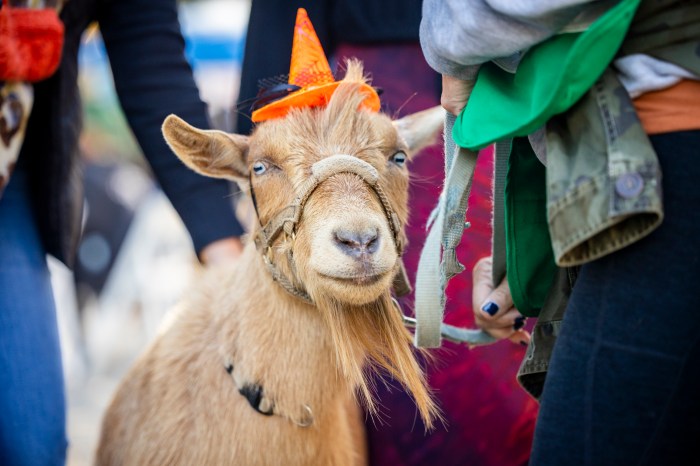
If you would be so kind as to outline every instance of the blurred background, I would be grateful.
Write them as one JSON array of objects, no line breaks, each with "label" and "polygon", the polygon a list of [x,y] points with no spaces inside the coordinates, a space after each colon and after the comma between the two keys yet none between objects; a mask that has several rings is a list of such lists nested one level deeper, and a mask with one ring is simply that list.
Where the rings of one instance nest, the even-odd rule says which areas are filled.
[{"label": "blurred background", "polygon": [[[154,334],[163,316],[178,299],[197,263],[188,234],[176,213],[156,184],[123,115],[116,96],[108,60],[98,28],[93,26],[84,34],[79,57],[81,94],[84,112],[84,129],[80,140],[85,180],[85,201],[84,232],[73,273],[57,261],[49,259],[58,313],[68,401],[68,464],[72,466],[90,465],[98,438],[101,416],[120,378]],[[208,104],[212,125],[232,132],[250,0],[199,0],[179,2],[180,21],[186,41],[186,55],[193,68],[202,99]]]}]

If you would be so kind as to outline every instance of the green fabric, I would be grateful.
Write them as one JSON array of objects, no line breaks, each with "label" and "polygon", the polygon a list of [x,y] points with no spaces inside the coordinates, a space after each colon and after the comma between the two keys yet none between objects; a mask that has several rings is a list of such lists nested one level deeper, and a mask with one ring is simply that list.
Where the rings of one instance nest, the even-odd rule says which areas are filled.
[{"label": "green fabric", "polygon": [[551,117],[566,110],[581,98],[602,73],[616,54],[626,34],[640,0],[623,0],[599,18],[583,32],[559,34],[529,50],[522,59],[515,74],[507,72],[492,63],[486,63],[481,69],[467,106],[459,116],[453,130],[453,138],[458,145],[475,151],[497,141],[511,137],[526,136],[539,128]]},{"label": "green fabric", "polygon": [[633,103],[610,67],[584,97],[567,112],[555,116],[547,122],[546,140],[547,152],[547,213],[554,257],[558,266],[571,266],[584,264],[630,245],[653,231],[661,224],[663,217],[661,170],[657,156],[638,118]]},{"label": "green fabric", "polygon": [[557,269],[554,260],[548,228],[546,210],[545,168],[537,158],[526,138],[514,138],[510,156],[505,191],[506,268],[508,281],[515,306],[525,316],[537,316],[550,288]]}]

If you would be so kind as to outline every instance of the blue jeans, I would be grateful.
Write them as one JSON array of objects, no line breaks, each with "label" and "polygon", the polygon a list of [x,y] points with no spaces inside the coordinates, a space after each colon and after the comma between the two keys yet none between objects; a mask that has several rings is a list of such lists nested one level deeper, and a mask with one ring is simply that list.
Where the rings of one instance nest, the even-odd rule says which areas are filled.
[{"label": "blue jeans", "polygon": [[697,464],[697,449],[700,438],[700,280],[700,217],[697,212],[700,201],[700,130],[655,135],[650,138],[662,164],[665,218],[661,226],[649,236],[626,248],[582,267],[568,304],[543,390],[530,465],[581,465],[594,466],[617,465],[670,465]]},{"label": "blue jeans", "polygon": [[65,464],[67,444],[65,426],[65,401],[60,349],[55,309],[45,255],[30,208],[24,173],[16,171],[0,200],[0,464],[36,466]]}]

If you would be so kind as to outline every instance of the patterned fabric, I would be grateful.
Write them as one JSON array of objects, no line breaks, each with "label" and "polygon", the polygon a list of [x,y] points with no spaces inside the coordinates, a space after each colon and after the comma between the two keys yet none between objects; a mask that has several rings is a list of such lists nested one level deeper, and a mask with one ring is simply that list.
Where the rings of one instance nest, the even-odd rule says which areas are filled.
[{"label": "patterned fabric", "polygon": [[552,118],[547,124],[547,208],[554,259],[559,266],[572,266],[589,262],[626,246],[647,235],[660,224],[663,217],[661,193],[661,173],[657,157],[642,127],[629,97],[613,72],[609,70],[570,111]]},{"label": "patterned fabric", "polygon": [[700,77],[700,9],[695,1],[683,0],[660,0],[650,1],[642,1],[629,32],[621,48],[620,55],[647,54],[664,61],[676,64]]}]

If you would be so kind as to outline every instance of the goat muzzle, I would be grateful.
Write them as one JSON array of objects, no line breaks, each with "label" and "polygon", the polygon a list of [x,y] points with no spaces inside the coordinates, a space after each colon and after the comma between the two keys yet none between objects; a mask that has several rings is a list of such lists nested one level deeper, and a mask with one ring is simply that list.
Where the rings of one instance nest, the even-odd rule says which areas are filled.
[{"label": "goat muzzle", "polygon": [[[278,282],[286,291],[312,305],[313,301],[306,291],[296,286],[293,281],[284,275],[274,262],[272,252],[272,245],[282,232],[293,241],[307,201],[314,192],[321,184],[332,176],[345,173],[357,175],[375,192],[381,204],[389,225],[396,250],[400,259],[403,252],[403,242],[401,236],[401,223],[390,203],[379,182],[380,176],[376,169],[368,163],[354,156],[342,154],[336,154],[315,163],[311,168],[312,174],[300,187],[299,193],[293,202],[279,211],[256,233],[254,240],[255,244],[271,274],[274,281]],[[398,273],[396,274],[393,287],[396,294],[400,296],[410,293],[411,289],[407,279],[403,262],[399,259],[400,264]],[[290,270],[295,270],[293,257],[289,253],[286,258],[290,264]]]}]

